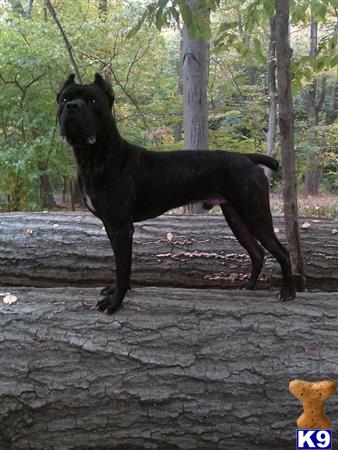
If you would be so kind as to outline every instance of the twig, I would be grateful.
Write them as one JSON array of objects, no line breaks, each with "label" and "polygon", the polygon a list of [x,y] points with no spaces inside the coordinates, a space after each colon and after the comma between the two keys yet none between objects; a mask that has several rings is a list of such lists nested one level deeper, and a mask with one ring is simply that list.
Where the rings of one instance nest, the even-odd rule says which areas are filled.
[{"label": "twig", "polygon": [[72,64],[76,75],[81,84],[82,82],[81,77],[72,51],[72,47],[59,20],[53,7],[50,1],[51,0],[45,0],[45,3],[50,13],[59,29],[62,36],[68,53]]}]

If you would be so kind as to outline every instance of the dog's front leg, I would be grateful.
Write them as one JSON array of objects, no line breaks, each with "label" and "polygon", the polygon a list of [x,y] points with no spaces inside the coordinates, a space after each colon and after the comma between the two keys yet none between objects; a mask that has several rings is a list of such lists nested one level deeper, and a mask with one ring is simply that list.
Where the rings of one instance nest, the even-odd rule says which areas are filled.
[{"label": "dog's front leg", "polygon": [[116,276],[115,287],[106,291],[107,295],[96,304],[101,311],[107,311],[108,313],[112,313],[118,310],[121,305],[126,292],[129,289],[132,251],[132,241],[134,229],[133,224],[127,224],[114,230],[109,224],[104,224],[115,256],[116,272]]}]

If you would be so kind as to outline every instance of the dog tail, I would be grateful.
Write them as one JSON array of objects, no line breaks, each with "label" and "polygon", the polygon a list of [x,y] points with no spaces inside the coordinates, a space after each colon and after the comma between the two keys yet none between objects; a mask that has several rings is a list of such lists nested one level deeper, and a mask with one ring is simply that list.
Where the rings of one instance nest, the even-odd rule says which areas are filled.
[{"label": "dog tail", "polygon": [[275,159],[269,156],[263,154],[253,153],[254,154],[249,153],[251,154],[246,154],[247,157],[256,164],[261,164],[271,169],[276,171],[277,170],[279,166],[279,162]]}]

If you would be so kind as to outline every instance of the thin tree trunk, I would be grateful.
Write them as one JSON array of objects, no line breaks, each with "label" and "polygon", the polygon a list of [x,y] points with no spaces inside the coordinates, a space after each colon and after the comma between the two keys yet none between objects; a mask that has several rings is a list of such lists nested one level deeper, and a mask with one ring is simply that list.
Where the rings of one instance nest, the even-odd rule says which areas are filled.
[{"label": "thin tree trunk", "polygon": [[[182,28],[180,31],[180,55],[179,76],[179,81],[177,91],[177,96],[178,98],[182,98],[183,94],[183,57],[184,59],[183,50],[183,39]],[[181,141],[182,137],[182,121],[181,119],[176,123],[175,128],[175,133],[174,142],[177,143]],[[181,111],[178,111],[177,115],[181,117]]]},{"label": "thin tree trunk", "polygon": [[[0,297],[1,356],[0,377],[0,448],[4,450],[109,450],[163,449],[170,450],[295,450],[295,422],[301,411],[301,404],[289,393],[288,384],[293,379],[336,379],[338,346],[336,294],[302,293],[297,301],[282,305],[268,293],[236,292],[155,288],[139,289],[129,292],[122,308],[116,315],[110,316],[91,309],[96,299],[96,289],[14,289],[10,292],[18,298],[16,303],[7,306]],[[333,419],[338,416],[338,402],[334,399],[327,403],[326,413]]]},{"label": "thin tree trunk", "polygon": [[297,190],[296,167],[294,143],[294,131],[293,124],[294,118],[291,85],[291,56],[292,52],[289,41],[289,0],[276,0],[276,29],[277,41],[276,46],[278,85],[279,111],[279,120],[283,174],[283,187],[284,209],[285,222],[288,246],[290,253],[295,279],[298,290],[304,290],[305,271],[302,248],[299,230],[299,223],[297,199]]},{"label": "thin tree trunk", "polygon": [[9,0],[9,2],[11,6],[12,11],[19,14],[21,17],[25,17],[25,11],[20,0]]},{"label": "thin tree trunk", "polygon": [[175,131],[174,142],[177,143],[181,141],[182,139],[182,122],[180,121],[176,123],[175,127]]},{"label": "thin tree trunk", "polygon": [[327,114],[326,119],[325,121],[326,125],[331,125],[334,123],[338,116],[338,82],[337,80],[333,93],[331,107]]},{"label": "thin tree trunk", "polygon": [[[326,116],[326,120],[325,121],[326,125],[330,125],[333,124],[338,116],[338,77],[337,75],[335,87],[334,89],[331,103],[331,107]],[[337,19],[335,27],[335,35],[337,39],[337,43],[338,41],[338,13],[337,15]],[[338,44],[336,47],[338,52]]]},{"label": "thin tree trunk", "polygon": [[[183,85],[184,107],[184,128],[185,148],[188,150],[208,150],[208,108],[207,99],[208,77],[208,43],[203,37],[196,39],[189,36],[188,30],[185,24],[183,30]],[[202,6],[205,10],[205,4],[204,0],[187,0],[188,5],[193,9]],[[191,212],[200,213],[204,212],[202,204],[195,204],[188,207]],[[207,16],[205,19],[210,21],[210,10],[206,10],[202,13]],[[202,14],[200,11],[196,14]]]},{"label": "thin tree trunk", "polygon": [[[270,34],[268,58],[269,62],[268,65],[268,69],[269,101],[269,118],[268,122],[267,145],[267,155],[274,157],[276,152],[275,147],[276,134],[277,126],[277,111],[278,97],[276,83],[276,38],[277,40],[276,31],[276,17],[274,16],[270,18]],[[272,173],[271,169],[265,167],[264,171],[270,183]]]},{"label": "thin tree trunk", "polygon": [[[101,222],[92,215],[87,213],[76,212],[59,214],[25,213],[6,214],[0,215],[0,284],[35,286],[55,286],[59,285],[96,286],[110,284],[114,277],[114,261],[110,245]],[[251,264],[249,256],[234,237],[222,216],[198,216],[191,218],[168,214],[158,218],[135,225],[132,272],[132,285],[152,285],[212,288],[221,288],[238,287],[248,280]],[[331,219],[321,220],[305,219],[302,223],[308,222],[307,228],[301,229],[301,236],[307,268],[307,288],[338,291],[338,265],[337,236],[334,232],[338,223]],[[279,263],[268,253],[259,281],[258,288],[278,287],[281,282],[281,272]],[[281,242],[285,242],[284,224],[282,218],[274,218],[274,227]]]},{"label": "thin tree trunk", "polygon": [[47,22],[48,20],[48,13],[47,0],[44,0],[43,5],[43,9],[44,21]]},{"label": "thin tree trunk", "polygon": [[52,186],[50,182],[48,174],[45,172],[41,171],[39,176],[40,182],[40,189],[41,207],[43,208],[47,208],[47,209],[55,207],[56,205],[55,199],[54,199]]},{"label": "thin tree trunk", "polygon": [[[307,152],[306,159],[306,166],[304,192],[305,196],[314,195],[318,194],[320,178],[317,159],[316,142],[317,111],[316,104],[316,99],[317,81],[315,77],[310,85],[308,97],[309,97],[308,104],[308,117],[310,132],[310,137],[313,145],[311,145]],[[309,56],[312,58],[316,58],[317,54],[317,48],[318,22],[312,15],[311,19],[310,48]]]},{"label": "thin tree trunk", "polygon": [[34,0],[29,0],[29,1],[26,14],[27,19],[31,20],[32,18],[33,6]]}]

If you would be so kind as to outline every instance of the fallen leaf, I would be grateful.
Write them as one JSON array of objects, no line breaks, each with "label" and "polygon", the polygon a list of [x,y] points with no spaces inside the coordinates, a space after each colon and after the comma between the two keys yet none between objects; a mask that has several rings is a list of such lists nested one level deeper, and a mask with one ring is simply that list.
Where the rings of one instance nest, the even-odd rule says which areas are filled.
[{"label": "fallen leaf", "polygon": [[280,232],[280,229],[276,227],[275,229],[274,227],[274,231],[276,234]]},{"label": "fallen leaf", "polygon": [[54,228],[58,228],[59,226],[59,224],[54,224],[53,226]]},{"label": "fallen leaf", "polygon": [[333,229],[332,232],[333,236],[334,235],[338,233],[338,229]]},{"label": "fallen leaf", "polygon": [[27,236],[28,235],[32,235],[33,234],[33,230],[30,228],[29,227],[26,231]]},{"label": "fallen leaf", "polygon": [[311,227],[311,224],[307,222],[306,222],[302,224],[301,227],[303,229],[307,229]]},{"label": "fallen leaf", "polygon": [[17,299],[17,297],[13,295],[9,294],[5,296],[3,300],[4,303],[10,305],[16,303]]},{"label": "fallen leaf", "polygon": [[172,233],[167,233],[167,240],[171,242],[171,240],[172,242],[174,237]]}]

